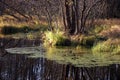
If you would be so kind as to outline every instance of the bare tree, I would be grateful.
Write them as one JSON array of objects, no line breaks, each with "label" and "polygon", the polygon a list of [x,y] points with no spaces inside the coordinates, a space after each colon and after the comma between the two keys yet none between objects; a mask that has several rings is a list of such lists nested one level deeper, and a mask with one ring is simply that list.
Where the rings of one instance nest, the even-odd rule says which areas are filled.
[{"label": "bare tree", "polygon": [[104,0],[90,0],[92,1],[88,0],[65,0],[63,4],[64,4],[64,7],[62,7],[63,17],[64,20],[63,20],[66,27],[65,27],[67,31],[71,34],[75,34],[84,33],[85,31],[85,27],[87,19],[91,16],[92,16],[91,11],[92,13],[93,8],[99,4],[99,3],[103,1]]},{"label": "bare tree", "polygon": [[[1,4],[1,1],[5,3],[4,5],[7,10],[8,10],[10,14],[16,17],[18,17],[14,14],[18,13],[25,17],[28,17],[30,19],[34,16],[36,16],[40,21],[44,16],[47,23],[48,21],[48,24],[50,28],[50,30],[52,30],[53,22],[57,21],[62,19],[64,25],[65,31],[71,34],[76,34],[85,33],[86,31],[86,25],[87,21],[100,18],[108,18],[112,16],[115,17],[119,17],[120,9],[120,5],[119,7],[120,1],[118,0],[10,0],[12,1],[6,0],[1,0],[0,3]],[[2,13],[3,12],[2,10],[4,9],[1,9]],[[1,6],[3,5],[0,5]]]}]

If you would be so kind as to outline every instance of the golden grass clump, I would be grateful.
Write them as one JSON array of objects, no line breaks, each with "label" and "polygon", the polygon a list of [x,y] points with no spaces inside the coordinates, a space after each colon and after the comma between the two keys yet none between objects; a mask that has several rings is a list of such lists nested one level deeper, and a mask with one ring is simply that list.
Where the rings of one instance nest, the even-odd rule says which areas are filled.
[{"label": "golden grass clump", "polygon": [[92,48],[93,53],[102,53],[106,52],[114,54],[118,54],[119,53],[120,55],[120,39],[108,39],[107,41],[101,42],[96,45]]}]

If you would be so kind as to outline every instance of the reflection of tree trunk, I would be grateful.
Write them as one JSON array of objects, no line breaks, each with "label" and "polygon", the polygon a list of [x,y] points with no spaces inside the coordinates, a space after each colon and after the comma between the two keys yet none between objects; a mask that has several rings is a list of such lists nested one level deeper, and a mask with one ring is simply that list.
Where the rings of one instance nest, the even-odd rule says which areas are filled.
[{"label": "reflection of tree trunk", "polygon": [[66,65],[63,65],[62,68],[62,80],[66,80]]},{"label": "reflection of tree trunk", "polygon": [[[0,79],[3,80],[19,80],[17,79],[26,80],[38,80],[36,79],[45,80],[120,80],[120,65],[111,65],[107,67],[101,66],[103,67],[94,67],[90,68],[82,67],[74,67],[73,65],[69,64],[59,64],[54,61],[50,61],[43,58],[39,59],[36,59],[26,58],[26,56],[20,55],[12,55],[8,54],[5,58],[7,60],[3,61],[0,61],[0,73],[3,73],[1,74],[0,75]],[[4,43],[4,41],[6,42],[10,40],[3,40]],[[13,43],[14,42],[13,40],[9,43]],[[5,75],[7,76],[4,76]]]},{"label": "reflection of tree trunk", "polygon": [[[66,20],[65,8],[64,7],[65,3],[62,3],[62,0],[58,0],[60,1],[61,12],[62,14],[62,18],[65,29],[63,30],[67,31],[67,27]],[[63,4],[64,4],[64,5],[63,6]]]},{"label": "reflection of tree trunk", "polygon": [[52,31],[53,30],[52,25],[52,19],[49,11],[46,7],[45,9],[47,13],[46,17],[47,16],[48,25],[50,30]]},{"label": "reflection of tree trunk", "polygon": [[65,76],[67,80],[69,78],[70,66],[70,65],[67,65],[66,68],[66,75]]},{"label": "reflection of tree trunk", "polygon": [[[0,62],[0,80],[4,80],[2,79],[2,75],[1,72],[2,74],[2,70],[3,68],[1,67],[5,66]],[[1,50],[0,53],[1,54]],[[1,59],[1,56],[0,57]]]},{"label": "reflection of tree trunk", "polygon": [[116,77],[116,65],[111,65],[110,68],[110,80],[114,80]]},{"label": "reflection of tree trunk", "polygon": [[74,80],[79,80],[80,75],[79,74],[79,68],[74,68],[74,73],[75,77],[74,75]]},{"label": "reflection of tree trunk", "polygon": [[120,65],[116,65],[118,66],[117,69],[117,74],[116,72],[117,76],[117,80],[120,80]]}]

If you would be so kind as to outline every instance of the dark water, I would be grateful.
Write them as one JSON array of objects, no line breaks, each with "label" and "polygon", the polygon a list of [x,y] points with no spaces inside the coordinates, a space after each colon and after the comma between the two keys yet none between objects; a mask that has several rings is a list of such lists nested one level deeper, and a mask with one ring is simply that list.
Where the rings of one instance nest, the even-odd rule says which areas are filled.
[{"label": "dark water", "polygon": [[[35,40],[35,41],[20,40],[8,39],[1,39],[1,43],[0,54],[1,54],[0,61],[0,80],[120,80],[120,65],[115,63],[107,65],[98,66],[86,67],[77,67],[70,63],[64,64],[58,62],[54,60],[48,58],[42,57],[32,58],[27,56],[32,56],[28,54],[22,55],[24,54],[10,54],[4,50],[7,48],[14,47],[37,46],[38,46],[39,43],[40,45],[40,41]],[[68,58],[67,58],[68,60],[70,59]],[[61,58],[60,56],[59,58]]]}]

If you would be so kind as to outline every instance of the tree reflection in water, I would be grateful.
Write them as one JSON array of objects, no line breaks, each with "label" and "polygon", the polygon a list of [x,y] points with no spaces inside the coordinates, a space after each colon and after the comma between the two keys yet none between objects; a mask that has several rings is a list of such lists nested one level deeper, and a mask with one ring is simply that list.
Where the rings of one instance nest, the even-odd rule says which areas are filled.
[{"label": "tree reflection in water", "polygon": [[[4,47],[0,48],[0,54],[6,54],[2,57],[0,57],[0,80],[120,80],[120,65],[116,64],[108,66],[92,67],[75,67],[70,64],[59,64],[54,61],[52,61],[42,58],[29,58],[25,56],[27,55],[15,55],[7,54],[6,53],[4,50]],[[8,40],[12,43],[14,42],[16,44],[12,44],[12,45],[7,43],[6,45],[12,47],[15,46],[21,46],[25,44],[20,44],[26,41],[21,42],[23,41],[17,40],[19,41],[13,40]],[[4,42],[6,40],[1,40]],[[27,45],[29,44],[27,40]],[[17,45],[18,41],[19,43],[19,45]],[[38,41],[37,45],[39,43]],[[29,42],[32,43],[34,42]],[[4,43],[3,44],[5,45]]]},{"label": "tree reflection in water", "polygon": [[78,68],[80,67],[75,67],[69,64],[70,65],[62,64],[57,64],[56,62],[47,60],[42,58],[36,59],[27,58],[26,56],[20,55],[11,55],[7,54],[9,55],[5,56],[4,60],[1,60],[0,63],[0,80],[120,80],[120,65],[113,65],[101,67],[84,67]]}]

